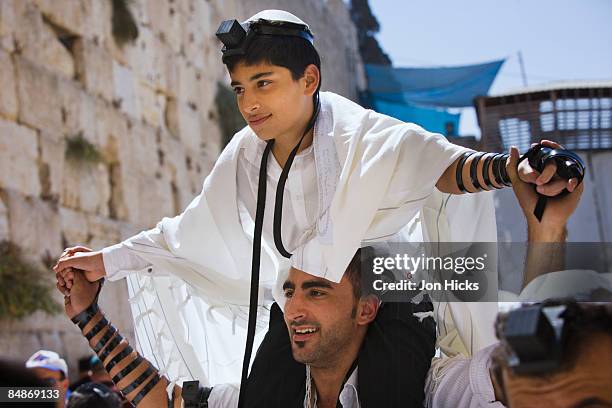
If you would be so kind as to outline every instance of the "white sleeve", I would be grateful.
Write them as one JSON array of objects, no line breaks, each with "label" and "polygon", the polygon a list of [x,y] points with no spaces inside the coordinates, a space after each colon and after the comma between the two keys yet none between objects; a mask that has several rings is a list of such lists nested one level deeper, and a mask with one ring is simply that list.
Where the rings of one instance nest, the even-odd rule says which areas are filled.
[{"label": "white sleeve", "polygon": [[208,401],[208,407],[213,408],[234,408],[238,406],[239,392],[239,384],[220,384],[214,386],[209,396]]},{"label": "white sleeve", "polygon": [[[151,267],[150,263],[137,255],[134,251],[132,251],[127,243],[128,242],[144,234],[156,234],[155,229],[153,230],[142,232],[136,236],[122,242],[102,249],[103,261],[107,279],[111,280],[111,281],[120,279],[126,276],[131,271],[137,271],[147,269]],[[147,272],[153,272],[152,268]]]},{"label": "white sleeve", "polygon": [[443,408],[447,407],[460,408],[473,408],[477,407],[496,408],[502,408],[506,407],[500,402],[495,400],[494,390],[489,372],[490,364],[490,355],[497,343],[477,352],[471,357],[458,356],[450,358],[435,358],[428,373],[425,388],[425,406],[429,408]]}]

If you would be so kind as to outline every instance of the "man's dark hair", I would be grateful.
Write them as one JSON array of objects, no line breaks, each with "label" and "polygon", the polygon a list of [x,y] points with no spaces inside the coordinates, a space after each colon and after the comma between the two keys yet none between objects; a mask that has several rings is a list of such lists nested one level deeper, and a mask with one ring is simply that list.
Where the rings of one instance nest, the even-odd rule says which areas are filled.
[{"label": "man's dark hair", "polygon": [[361,272],[361,260],[362,250],[360,247],[355,254],[345,272],[345,275],[351,284],[353,289],[353,293],[356,300],[358,300],[362,297]]},{"label": "man's dark hair", "polygon": [[72,394],[65,408],[117,408],[121,407],[122,402],[119,396],[109,387],[103,384],[89,382],[78,387]]},{"label": "man's dark hair", "polygon": [[249,46],[245,55],[238,55],[230,57],[226,60],[227,69],[231,72],[240,63],[250,66],[262,63],[266,63],[287,68],[291,73],[293,80],[297,80],[303,77],[305,69],[308,65],[313,64],[321,71],[321,62],[319,54],[311,43],[304,39],[296,37],[284,36],[258,35]]}]

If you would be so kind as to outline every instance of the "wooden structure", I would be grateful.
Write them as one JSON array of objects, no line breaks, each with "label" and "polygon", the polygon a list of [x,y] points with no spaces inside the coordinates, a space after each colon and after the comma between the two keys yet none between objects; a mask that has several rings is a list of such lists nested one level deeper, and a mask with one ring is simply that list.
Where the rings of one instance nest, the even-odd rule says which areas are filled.
[{"label": "wooden structure", "polygon": [[572,150],[612,150],[612,81],[597,83],[567,83],[535,89],[526,89],[520,92],[506,95],[476,98],[475,103],[479,124],[482,133],[481,149],[488,151],[508,151],[510,146],[518,146],[522,153],[533,143],[543,139],[553,140]]}]

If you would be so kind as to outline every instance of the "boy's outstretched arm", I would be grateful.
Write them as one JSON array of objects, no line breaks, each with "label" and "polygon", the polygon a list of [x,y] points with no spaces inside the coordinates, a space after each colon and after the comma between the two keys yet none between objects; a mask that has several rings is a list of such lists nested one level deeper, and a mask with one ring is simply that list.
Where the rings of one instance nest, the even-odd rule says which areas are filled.
[{"label": "boy's outstretched arm", "polygon": [[[462,194],[467,191],[471,193],[490,190],[491,183],[495,188],[501,188],[509,186],[510,158],[507,154],[505,158],[500,154],[477,152],[468,152],[453,162],[444,172],[437,182],[436,187],[444,193],[457,194]],[[518,177],[524,182],[536,185],[537,192],[543,195],[552,197],[557,195],[566,188],[571,193],[578,185],[578,179],[563,180],[556,176],[556,165],[550,162],[541,173],[530,167],[527,160],[523,160],[518,167]],[[542,139],[541,144],[554,149],[562,148],[558,143]],[[508,184],[500,183],[500,173],[504,174]],[[458,165],[462,168],[461,175],[457,174]],[[504,163],[497,163],[501,158]],[[498,168],[503,165],[503,169]]]}]

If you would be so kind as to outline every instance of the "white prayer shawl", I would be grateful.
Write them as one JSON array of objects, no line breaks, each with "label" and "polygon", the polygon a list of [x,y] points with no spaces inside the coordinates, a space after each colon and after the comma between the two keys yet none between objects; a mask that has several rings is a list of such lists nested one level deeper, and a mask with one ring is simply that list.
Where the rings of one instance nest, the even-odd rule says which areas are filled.
[{"label": "white prayer shawl", "polygon": [[[323,92],[321,96],[321,111],[315,127],[314,145],[319,201],[319,220],[303,246],[287,249],[293,253],[290,264],[299,269],[337,282],[362,241],[382,241],[409,237],[413,240],[468,241],[496,241],[494,207],[489,193],[448,197],[435,189],[435,184],[445,169],[466,150],[418,127],[363,108],[335,94]],[[218,159],[199,196],[177,217],[163,219],[154,230],[143,232],[123,243],[164,275],[126,272],[138,340],[142,353],[173,380],[196,378],[207,384],[235,382],[239,379],[246,334],[252,247],[252,224],[248,225],[241,216],[237,198],[236,175],[238,153],[248,142],[264,143],[247,127],[235,135]],[[439,342],[451,350],[468,354],[493,342],[492,323],[496,310],[484,325],[491,328],[480,333],[471,320],[482,317],[481,309],[465,304],[447,304],[436,309],[438,319],[445,319]],[[273,242],[265,242],[262,249],[258,325],[260,329],[266,327],[268,315],[264,310],[274,299],[283,307],[284,301],[280,287],[288,271],[289,261],[276,256]],[[266,330],[258,330],[256,349]]]}]

